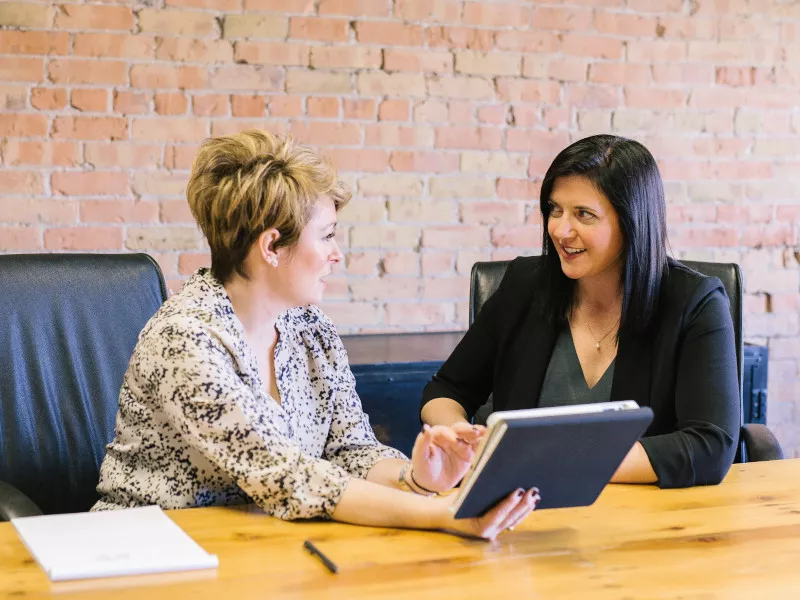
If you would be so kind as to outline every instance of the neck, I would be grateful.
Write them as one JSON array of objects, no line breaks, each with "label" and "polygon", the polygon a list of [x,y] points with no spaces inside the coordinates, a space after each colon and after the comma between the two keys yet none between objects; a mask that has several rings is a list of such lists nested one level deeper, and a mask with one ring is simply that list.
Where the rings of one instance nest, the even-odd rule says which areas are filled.
[{"label": "neck", "polygon": [[595,277],[590,281],[582,279],[577,281],[575,301],[576,305],[580,305],[585,312],[598,313],[604,313],[621,310],[623,288],[621,278],[618,274],[609,274]]},{"label": "neck", "polygon": [[277,337],[275,323],[278,315],[283,309],[279,300],[273,296],[265,284],[254,279],[245,279],[236,273],[224,286],[231,301],[234,312],[244,328],[248,344],[257,348],[270,346],[274,344]]}]

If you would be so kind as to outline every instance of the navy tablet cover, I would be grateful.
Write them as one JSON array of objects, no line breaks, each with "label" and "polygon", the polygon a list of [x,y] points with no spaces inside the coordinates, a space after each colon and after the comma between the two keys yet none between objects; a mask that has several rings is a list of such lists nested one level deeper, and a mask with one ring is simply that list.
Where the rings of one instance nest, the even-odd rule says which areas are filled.
[{"label": "navy tablet cover", "polygon": [[542,498],[536,510],[591,505],[597,498],[633,445],[642,435],[653,418],[653,412],[648,406],[636,409],[606,411],[590,413],[506,420],[508,428],[456,513],[454,518],[465,518],[481,516],[515,489],[537,487]]}]

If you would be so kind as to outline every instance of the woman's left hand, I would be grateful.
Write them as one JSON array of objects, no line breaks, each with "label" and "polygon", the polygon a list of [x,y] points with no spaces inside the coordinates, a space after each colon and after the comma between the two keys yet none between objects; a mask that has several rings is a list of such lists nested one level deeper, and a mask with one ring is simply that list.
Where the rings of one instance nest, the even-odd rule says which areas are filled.
[{"label": "woman's left hand", "polygon": [[418,485],[431,491],[444,492],[458,484],[468,471],[478,446],[486,431],[485,427],[471,425],[465,422],[448,427],[441,425],[432,426],[424,425],[423,430],[417,437],[412,453],[412,475]]}]

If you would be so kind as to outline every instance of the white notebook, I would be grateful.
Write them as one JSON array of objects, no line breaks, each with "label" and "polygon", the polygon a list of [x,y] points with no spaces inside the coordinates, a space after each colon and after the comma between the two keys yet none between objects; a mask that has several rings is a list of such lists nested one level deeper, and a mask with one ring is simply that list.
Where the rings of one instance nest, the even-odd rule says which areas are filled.
[{"label": "white notebook", "polygon": [[206,552],[168,517],[157,505],[120,510],[18,518],[10,520],[22,541],[52,581],[157,573],[214,568],[218,567],[218,557]]}]

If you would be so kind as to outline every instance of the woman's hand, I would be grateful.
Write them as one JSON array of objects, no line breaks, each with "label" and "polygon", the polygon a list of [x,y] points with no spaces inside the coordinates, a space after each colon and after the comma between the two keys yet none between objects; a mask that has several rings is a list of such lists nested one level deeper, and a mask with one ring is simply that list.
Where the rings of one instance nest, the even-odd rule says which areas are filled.
[{"label": "woman's hand", "polygon": [[[540,499],[538,488],[531,488],[527,492],[519,488],[510,494],[482,517],[462,519],[454,519],[450,514],[449,521],[441,528],[466,536],[494,540],[499,534],[508,529],[512,529],[526,518],[536,507]],[[440,499],[449,501],[448,507],[454,500],[453,496]]]},{"label": "woman's hand", "polygon": [[472,425],[462,422],[449,427],[441,425],[433,426],[424,425],[423,430],[417,437],[412,452],[412,469],[411,474],[415,483],[421,487],[434,492],[445,492],[460,482],[468,470],[474,457],[478,446],[486,431],[485,427]]}]

